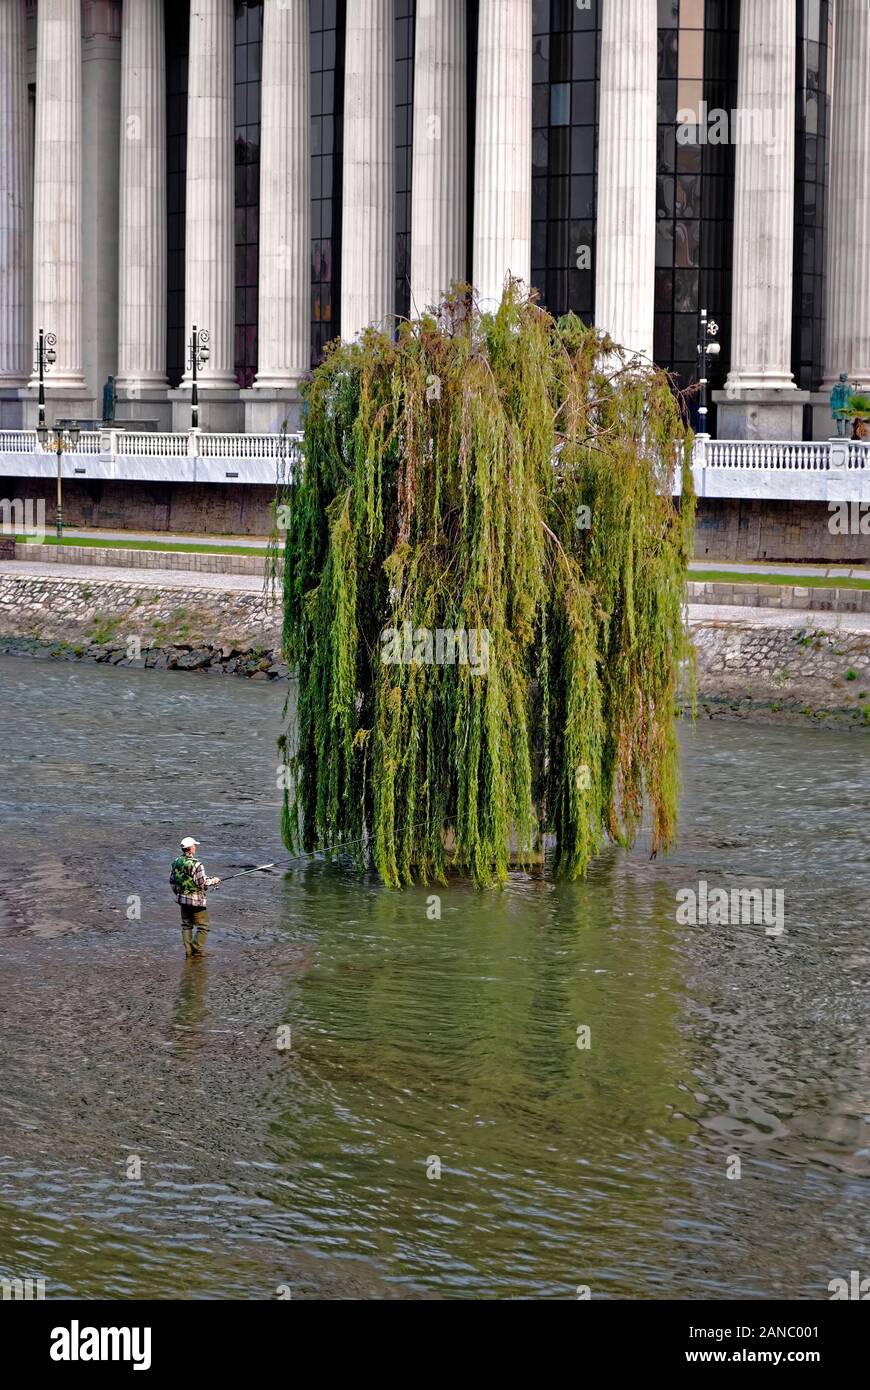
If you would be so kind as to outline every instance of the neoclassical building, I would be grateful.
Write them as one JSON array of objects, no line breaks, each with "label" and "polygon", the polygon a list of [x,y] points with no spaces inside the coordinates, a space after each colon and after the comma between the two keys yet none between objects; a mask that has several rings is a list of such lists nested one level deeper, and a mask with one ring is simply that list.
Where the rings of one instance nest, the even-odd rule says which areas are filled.
[{"label": "neoclassical building", "polygon": [[870,5],[858,0],[0,0],[0,423],[9,427],[36,421],[35,338],[40,327],[56,336],[56,360],[45,382],[49,416],[98,417],[106,378],[116,378],[117,417],[181,430],[190,424],[191,333],[208,333],[209,356],[198,367],[201,423],[205,429],[270,431],[297,416],[298,384],[335,334],[348,338],[434,304],[453,281],[471,281],[485,303],[497,302],[507,273],[531,283],[554,314],[572,310],[671,371],[682,387],[696,381],[700,309],[718,322],[721,353],[710,368],[714,427],[722,437],[806,438],[830,433],[825,392],[840,371],[870,387]]}]

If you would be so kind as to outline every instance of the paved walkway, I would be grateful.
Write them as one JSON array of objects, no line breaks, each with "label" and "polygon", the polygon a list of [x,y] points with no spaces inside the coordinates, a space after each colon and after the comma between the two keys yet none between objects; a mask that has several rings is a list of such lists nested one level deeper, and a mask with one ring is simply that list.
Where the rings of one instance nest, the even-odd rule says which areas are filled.
[{"label": "paved walkway", "polygon": [[152,587],[157,588],[204,589],[253,592],[263,589],[264,575],[223,574],[203,571],[150,569],[20,561],[0,561],[0,575],[12,575],[23,577],[70,579],[92,584],[110,582],[123,583],[138,588]]},{"label": "paved walkway", "polygon": [[688,610],[690,627],[716,624],[731,624],[753,628],[792,628],[816,631],[870,632],[870,613],[837,613],[819,610],[772,608],[760,608],[736,605],[690,604]]}]

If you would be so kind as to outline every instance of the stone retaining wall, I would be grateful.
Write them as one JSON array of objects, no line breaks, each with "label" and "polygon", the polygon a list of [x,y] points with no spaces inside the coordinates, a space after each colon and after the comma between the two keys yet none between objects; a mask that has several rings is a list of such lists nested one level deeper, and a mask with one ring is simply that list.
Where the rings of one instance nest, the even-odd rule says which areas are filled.
[{"label": "stone retaining wall", "polygon": [[264,678],[287,674],[279,659],[281,611],[261,592],[187,588],[162,588],[125,581],[1,574],[0,579],[0,642],[19,650],[22,643],[38,643],[60,657],[72,659],[87,657],[119,664],[195,670],[217,669]]},{"label": "stone retaining wall", "polygon": [[202,554],[191,552],[67,545],[51,546],[34,543],[16,543],[14,550],[14,560],[51,564],[71,564],[97,567],[170,570],[203,573],[262,575],[265,570],[265,555],[255,551],[250,555]]},{"label": "stone retaining wall", "polygon": [[687,601],[692,604],[731,605],[752,608],[780,608],[843,613],[870,613],[870,590],[792,585],[772,585],[747,583],[701,582],[690,580],[687,585]]},{"label": "stone retaining wall", "polygon": [[844,630],[826,631],[814,629],[810,621],[803,629],[754,624],[747,613],[747,622],[697,621],[691,626],[697,661],[699,700],[709,713],[721,708],[734,713],[748,713],[761,707],[776,712],[800,714],[816,718],[834,712],[854,726],[870,731],[870,633]]}]

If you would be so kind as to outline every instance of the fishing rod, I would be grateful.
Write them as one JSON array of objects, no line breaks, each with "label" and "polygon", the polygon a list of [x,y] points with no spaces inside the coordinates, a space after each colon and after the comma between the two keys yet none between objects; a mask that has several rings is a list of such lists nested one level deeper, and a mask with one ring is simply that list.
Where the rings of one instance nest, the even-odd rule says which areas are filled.
[{"label": "fishing rod", "polygon": [[[240,877],[298,862],[305,859],[334,852],[364,843],[371,838],[365,835],[353,840],[344,841],[335,845],[321,848],[267,864],[259,865],[221,878],[221,885]],[[416,829],[424,826],[427,822],[419,822],[411,828]]]}]

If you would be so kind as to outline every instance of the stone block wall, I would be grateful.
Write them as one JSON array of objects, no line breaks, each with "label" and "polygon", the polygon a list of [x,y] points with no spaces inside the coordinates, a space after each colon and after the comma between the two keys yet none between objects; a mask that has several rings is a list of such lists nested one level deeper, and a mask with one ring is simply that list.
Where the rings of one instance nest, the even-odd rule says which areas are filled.
[{"label": "stone block wall", "polygon": [[825,502],[769,500],[698,499],[694,557],[701,562],[738,561],[819,562],[870,565],[870,535],[833,535],[828,527],[833,515]]},{"label": "stone block wall", "polygon": [[[271,528],[270,504],[276,499],[274,486],[247,484],[195,484],[148,482],[137,483],[63,478],[63,509],[65,526],[181,533],[193,535],[267,535]],[[7,477],[0,479],[0,496],[45,502],[47,523],[52,526],[54,520],[56,487],[53,479]]]}]

